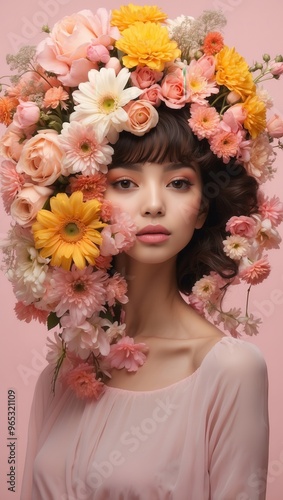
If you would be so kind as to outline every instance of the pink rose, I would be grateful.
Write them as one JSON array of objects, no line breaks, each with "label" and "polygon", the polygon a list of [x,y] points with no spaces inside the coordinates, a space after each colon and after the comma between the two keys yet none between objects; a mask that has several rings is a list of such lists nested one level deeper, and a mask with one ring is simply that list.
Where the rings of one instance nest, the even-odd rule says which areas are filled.
[{"label": "pink rose", "polygon": [[137,136],[142,136],[152,128],[156,126],[159,118],[158,113],[154,107],[146,100],[139,100],[137,101],[133,101],[124,107],[128,115],[128,120],[124,127],[124,129],[128,131]]},{"label": "pink rose", "polygon": [[112,49],[112,43],[120,36],[118,28],[110,26],[110,16],[106,9],[100,7],[95,15],[89,10],[83,10],[73,15],[64,17],[63,19],[55,24],[50,35],[39,44],[37,51],[37,59],[39,63],[45,70],[56,74],[63,85],[74,87],[83,81],[87,81],[88,71],[93,68],[97,68],[97,64],[87,59],[87,48],[96,40],[108,49]]},{"label": "pink rose", "polygon": [[274,138],[281,138],[283,135],[283,122],[282,118],[279,115],[275,114],[267,121],[267,130],[270,136]]},{"label": "pink rose", "polygon": [[192,64],[201,69],[201,75],[207,79],[208,80],[209,80],[214,76],[215,72],[215,57],[213,56],[203,56],[198,60],[197,61],[193,59],[190,65],[191,68]]},{"label": "pink rose", "polygon": [[17,196],[11,205],[11,216],[19,225],[23,227],[27,227],[31,226],[35,219],[38,211],[41,210],[47,200],[53,192],[53,190],[47,187],[37,186],[29,184],[25,184],[23,188]]},{"label": "pink rose", "polygon": [[109,61],[105,64],[105,66],[107,69],[112,68],[114,69],[116,75],[121,71],[122,67],[122,66],[118,58],[114,57],[110,57]]},{"label": "pink rose", "polygon": [[242,104],[235,104],[228,109],[227,113],[232,113],[234,117],[238,123],[243,124],[247,117],[248,111],[247,113],[247,109],[244,108]]},{"label": "pink rose", "polygon": [[227,99],[226,97],[228,103],[233,105],[234,104],[239,103],[237,102],[241,101],[241,97],[237,92],[233,91],[232,91],[227,95]]},{"label": "pink rose", "polygon": [[109,51],[106,47],[100,44],[100,45],[93,44],[88,47],[87,52],[87,57],[90,61],[95,62],[100,62],[104,63],[104,64],[108,62],[110,58]]},{"label": "pink rose", "polygon": [[139,97],[139,99],[148,101],[151,104],[155,107],[158,107],[161,103],[161,88],[159,84],[154,84],[143,92]]},{"label": "pink rose", "polygon": [[270,63],[270,71],[273,76],[280,76],[283,72],[283,62],[276,62],[274,61]]},{"label": "pink rose", "polygon": [[134,70],[131,74],[131,80],[133,84],[134,85],[141,89],[143,89],[147,88],[151,86],[160,80],[162,79],[163,73],[159,71],[157,71],[147,67],[140,67],[138,66],[135,71]]},{"label": "pink rose", "polygon": [[61,168],[63,152],[60,148],[57,131],[49,130],[47,131],[42,131],[27,141],[23,148],[18,164],[17,169],[18,172],[27,174],[31,179],[35,183],[42,186],[52,185],[61,174]]},{"label": "pink rose", "polygon": [[182,108],[185,104],[187,99],[186,94],[184,87],[184,78],[181,70],[175,70],[175,71],[166,75],[163,80],[161,84],[161,99],[165,102],[167,106],[171,108],[176,109]]},{"label": "pink rose", "polygon": [[38,122],[40,115],[40,110],[38,106],[34,102],[30,101],[20,101],[20,103],[17,107],[16,112],[14,116],[14,121],[15,125],[23,129],[29,128],[29,127],[34,125]]},{"label": "pink rose", "polygon": [[25,136],[23,130],[18,127],[13,123],[7,127],[4,135],[0,138],[0,155],[8,159],[12,159],[17,162],[19,159],[24,145],[26,141]]},{"label": "pink rose", "polygon": [[256,232],[256,226],[257,226],[256,222],[253,218],[245,216],[232,216],[228,221],[226,225],[226,231],[230,232],[233,235],[238,235],[247,238],[252,238],[255,236]]}]

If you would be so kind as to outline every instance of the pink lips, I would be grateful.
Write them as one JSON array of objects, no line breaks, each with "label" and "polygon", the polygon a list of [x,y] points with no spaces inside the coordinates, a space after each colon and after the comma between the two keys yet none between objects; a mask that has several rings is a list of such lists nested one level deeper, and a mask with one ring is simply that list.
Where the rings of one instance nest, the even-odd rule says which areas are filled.
[{"label": "pink lips", "polygon": [[136,236],[138,240],[147,243],[160,243],[165,241],[169,239],[170,233],[166,228],[160,225],[148,225],[139,231]]}]

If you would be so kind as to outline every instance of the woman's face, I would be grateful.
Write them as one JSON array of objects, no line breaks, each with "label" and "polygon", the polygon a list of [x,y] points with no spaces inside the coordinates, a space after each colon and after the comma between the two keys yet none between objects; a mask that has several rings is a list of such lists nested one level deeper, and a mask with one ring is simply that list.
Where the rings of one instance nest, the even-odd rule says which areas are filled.
[{"label": "woman's face", "polygon": [[123,165],[110,168],[108,175],[108,183],[105,198],[121,208],[130,215],[137,227],[137,238],[133,247],[126,253],[133,258],[143,263],[161,263],[173,258],[186,246],[191,239],[195,229],[201,227],[205,219],[205,214],[200,214],[200,207],[202,196],[202,186],[199,172],[193,166],[169,162],[162,164],[152,163]]}]

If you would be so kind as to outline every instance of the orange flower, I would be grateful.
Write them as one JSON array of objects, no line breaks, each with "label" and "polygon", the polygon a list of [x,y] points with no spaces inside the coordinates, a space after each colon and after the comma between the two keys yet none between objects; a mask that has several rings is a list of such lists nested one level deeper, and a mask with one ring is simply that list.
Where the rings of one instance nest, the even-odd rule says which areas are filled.
[{"label": "orange flower", "polygon": [[214,55],[218,53],[223,48],[224,44],[223,36],[218,32],[211,32],[206,35],[206,36],[204,40],[202,49],[203,49],[205,55]]},{"label": "orange flower", "polygon": [[70,178],[70,187],[71,193],[77,191],[81,191],[83,194],[83,201],[91,200],[95,198],[102,202],[103,200],[103,195],[106,189],[106,183],[107,181],[106,176],[99,172],[91,176],[86,176],[80,175]]},{"label": "orange flower", "polygon": [[46,108],[50,108],[55,109],[58,107],[59,103],[63,109],[67,109],[67,104],[63,102],[67,100],[68,100],[69,96],[67,92],[63,89],[64,88],[60,86],[58,87],[53,87],[47,90],[45,94],[44,101],[43,103]]},{"label": "orange flower", "polygon": [[12,120],[12,115],[14,111],[15,111],[18,104],[18,100],[17,99],[6,96],[2,97],[0,97],[0,123],[2,123],[7,126],[11,124]]}]

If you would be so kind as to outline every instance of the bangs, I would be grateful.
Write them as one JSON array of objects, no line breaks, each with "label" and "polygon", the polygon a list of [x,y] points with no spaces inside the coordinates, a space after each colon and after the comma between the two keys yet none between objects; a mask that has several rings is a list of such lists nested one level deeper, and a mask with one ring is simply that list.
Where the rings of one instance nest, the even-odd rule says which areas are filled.
[{"label": "bangs", "polygon": [[188,108],[183,108],[172,113],[172,110],[162,106],[158,108],[159,119],[158,124],[147,133],[140,137],[124,131],[120,134],[117,143],[113,145],[114,150],[114,154],[112,158],[112,165],[152,162],[154,163],[175,162],[187,163],[193,160],[198,156],[197,149],[199,142],[193,134],[188,124],[189,112]]}]

